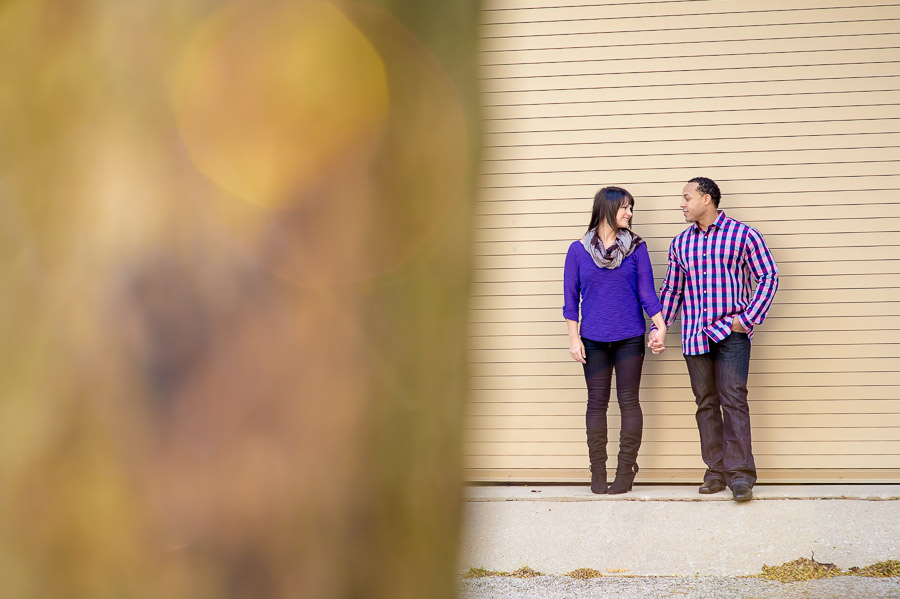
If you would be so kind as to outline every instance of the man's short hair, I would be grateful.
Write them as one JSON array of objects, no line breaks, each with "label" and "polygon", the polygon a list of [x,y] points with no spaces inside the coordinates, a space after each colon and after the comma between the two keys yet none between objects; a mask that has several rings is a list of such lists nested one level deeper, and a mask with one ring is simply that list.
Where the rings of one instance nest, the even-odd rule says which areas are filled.
[{"label": "man's short hair", "polygon": [[710,195],[716,208],[718,208],[721,197],[721,193],[717,184],[711,179],[704,177],[696,177],[691,179],[688,183],[697,183],[697,190],[701,195]]}]

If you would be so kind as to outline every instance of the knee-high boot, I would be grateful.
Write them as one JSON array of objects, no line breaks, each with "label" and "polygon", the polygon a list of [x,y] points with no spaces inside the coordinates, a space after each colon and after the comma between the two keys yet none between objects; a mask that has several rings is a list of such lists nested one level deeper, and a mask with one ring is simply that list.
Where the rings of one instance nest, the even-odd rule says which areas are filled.
[{"label": "knee-high boot", "polygon": [[606,429],[599,431],[587,431],[587,441],[589,452],[591,475],[591,491],[596,494],[603,494],[607,493],[606,467],[607,457],[607,449],[608,433]]},{"label": "knee-high boot", "polygon": [[637,462],[638,451],[640,447],[642,438],[642,431],[639,427],[637,430],[628,430],[622,429],[620,436],[620,443],[615,480],[608,490],[609,494],[620,494],[631,490],[635,476],[639,470]]}]

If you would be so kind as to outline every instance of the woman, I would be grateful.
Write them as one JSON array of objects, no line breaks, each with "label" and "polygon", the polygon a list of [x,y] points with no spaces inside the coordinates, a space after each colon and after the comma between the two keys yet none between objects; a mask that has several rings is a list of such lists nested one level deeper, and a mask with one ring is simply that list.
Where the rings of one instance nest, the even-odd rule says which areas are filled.
[{"label": "woman", "polygon": [[[645,312],[660,331],[653,333],[655,339],[664,340],[666,329],[654,284],[652,269],[646,244],[630,230],[634,199],[628,191],[618,187],[605,187],[596,194],[589,226],[585,238],[571,243],[566,257],[564,276],[564,316],[567,322],[572,357],[583,364],[588,393],[586,416],[587,441],[592,474],[591,489],[593,493],[621,494],[630,490],[638,470],[637,455],[641,443],[643,419],[639,399],[639,387],[644,354]],[[616,374],[617,395],[621,416],[620,444],[615,480],[608,488],[606,478],[607,412],[613,370]],[[582,319],[579,333],[579,302]]]}]

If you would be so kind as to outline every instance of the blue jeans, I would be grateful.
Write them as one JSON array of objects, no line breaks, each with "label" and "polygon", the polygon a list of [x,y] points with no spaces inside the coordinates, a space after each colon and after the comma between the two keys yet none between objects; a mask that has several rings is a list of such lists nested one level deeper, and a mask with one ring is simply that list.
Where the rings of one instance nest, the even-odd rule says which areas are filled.
[{"label": "blue jeans", "polygon": [[756,469],[751,447],[751,432],[747,385],[750,355],[750,342],[746,334],[733,332],[719,343],[710,341],[710,353],[685,357],[697,406],[696,417],[700,437],[702,458],[707,466],[704,481],[718,480],[724,482],[730,487],[736,482],[741,481],[753,486],[757,478]]}]

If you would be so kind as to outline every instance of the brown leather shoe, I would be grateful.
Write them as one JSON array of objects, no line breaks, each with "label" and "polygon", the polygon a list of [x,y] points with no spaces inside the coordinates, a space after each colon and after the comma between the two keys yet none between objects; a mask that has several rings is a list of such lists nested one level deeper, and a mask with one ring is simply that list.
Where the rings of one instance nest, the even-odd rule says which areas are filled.
[{"label": "brown leather shoe", "polygon": [[699,491],[700,494],[714,494],[723,491],[726,487],[725,483],[717,479],[713,479],[705,482],[700,486]]}]

